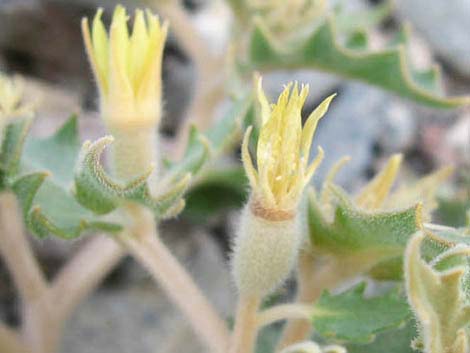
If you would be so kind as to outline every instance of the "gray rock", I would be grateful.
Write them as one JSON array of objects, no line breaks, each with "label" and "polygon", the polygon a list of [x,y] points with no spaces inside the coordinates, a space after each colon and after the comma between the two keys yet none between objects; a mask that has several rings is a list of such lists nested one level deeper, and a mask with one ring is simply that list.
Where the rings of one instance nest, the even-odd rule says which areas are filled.
[{"label": "gray rock", "polygon": [[404,19],[410,21],[416,28],[426,39],[437,53],[443,57],[451,66],[462,74],[470,78],[470,0],[431,1],[425,0],[395,0],[397,11]]},{"label": "gray rock", "polygon": [[[138,264],[130,263],[131,279],[127,279],[120,288],[100,290],[80,306],[66,329],[61,352],[74,353],[127,353],[131,352],[148,353],[193,353],[206,351],[180,313],[174,308],[160,288],[157,287],[147,273]],[[226,316],[233,311],[234,293],[231,287],[229,271],[219,249],[213,240],[204,233],[198,232],[189,232],[185,229],[174,227],[165,231],[165,240],[178,258],[193,275],[200,286],[217,308]]]},{"label": "gray rock", "polygon": [[332,166],[343,156],[348,155],[353,158],[337,176],[336,183],[348,189],[353,189],[363,181],[367,169],[373,164],[374,156],[374,146],[379,145],[387,155],[401,150],[410,143],[416,129],[410,107],[399,98],[390,95],[378,89],[359,83],[348,83],[339,91],[338,95],[334,100],[326,116],[320,121],[312,149],[312,159],[316,152],[316,145],[322,146],[325,151],[325,159],[313,178],[316,185],[320,184]]}]

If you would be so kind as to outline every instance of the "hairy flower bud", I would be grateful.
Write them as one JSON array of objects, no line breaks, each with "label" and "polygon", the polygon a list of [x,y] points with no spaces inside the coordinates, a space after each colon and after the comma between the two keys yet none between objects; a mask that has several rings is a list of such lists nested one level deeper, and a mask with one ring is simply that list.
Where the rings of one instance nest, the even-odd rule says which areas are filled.
[{"label": "hairy flower bud", "polygon": [[303,86],[299,92],[298,85],[289,84],[281,94],[277,103],[270,106],[262,90],[260,78],[257,83],[259,101],[261,106],[262,121],[257,148],[257,170],[255,169],[248,150],[251,127],[246,132],[242,148],[243,163],[252,188],[250,201],[243,211],[235,243],[233,261],[233,274],[241,295],[253,295],[264,296],[283,282],[292,268],[296,259],[303,234],[298,214],[298,205],[303,191],[323,157],[323,152],[320,147],[318,157],[308,166],[308,161],[311,143],[318,120],[324,115],[333,96],[329,97],[314,110],[302,128],[301,110],[308,93],[308,86]]},{"label": "hairy flower bud", "polygon": [[282,219],[272,220],[264,218],[256,213],[251,202],[243,210],[234,246],[233,265],[233,275],[240,293],[247,295],[257,295],[264,296],[273,290],[282,283],[292,269],[301,241],[299,220],[296,215],[290,215]]},{"label": "hairy flower bud", "polygon": [[93,21],[91,32],[86,17],[82,22],[82,28],[84,40],[89,59],[99,87],[101,115],[107,127],[115,139],[113,146],[113,165],[116,175],[125,181],[131,179],[157,162],[157,126],[161,118],[161,69],[163,48],[167,33],[167,23],[161,25],[159,19],[149,11],[136,10],[133,26],[132,35],[128,34],[126,10],[121,6],[117,6],[115,10],[108,35],[101,20],[102,10],[98,10]]}]

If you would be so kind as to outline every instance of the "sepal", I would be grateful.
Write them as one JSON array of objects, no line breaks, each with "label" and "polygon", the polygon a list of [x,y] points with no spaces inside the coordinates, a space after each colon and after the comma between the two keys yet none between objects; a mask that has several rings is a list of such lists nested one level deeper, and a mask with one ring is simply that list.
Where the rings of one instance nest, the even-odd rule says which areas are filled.
[{"label": "sepal", "polygon": [[[423,348],[426,353],[467,353],[469,346],[468,324],[470,320],[470,307],[467,302],[463,287],[464,276],[467,270],[465,266],[460,265],[439,272],[432,263],[428,263],[422,259],[421,246],[425,237],[424,233],[418,232],[409,242],[405,255],[405,274],[407,293],[409,302],[419,323],[420,342],[422,342]],[[452,248],[446,252],[454,252]],[[439,255],[445,257],[446,253]]]},{"label": "sepal", "polygon": [[152,195],[148,183],[153,167],[133,180],[123,185],[107,174],[100,162],[102,151],[114,140],[109,135],[92,143],[88,141],[83,144],[75,175],[75,196],[78,202],[83,206],[98,214],[106,214],[112,211],[127,201],[133,201],[151,209],[157,219],[162,219],[174,216],[184,205],[182,197],[189,184],[191,174],[187,173],[182,176],[176,175],[159,182],[157,188],[163,190],[156,195]]}]

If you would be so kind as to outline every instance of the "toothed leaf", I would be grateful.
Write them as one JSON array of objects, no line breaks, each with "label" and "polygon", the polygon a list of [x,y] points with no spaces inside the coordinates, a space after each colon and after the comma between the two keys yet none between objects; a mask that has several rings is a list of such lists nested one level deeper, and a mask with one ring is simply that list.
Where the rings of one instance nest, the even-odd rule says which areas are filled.
[{"label": "toothed leaf", "polygon": [[312,248],[319,252],[336,258],[339,263],[343,262],[347,267],[351,265],[351,270],[356,270],[360,272],[367,271],[379,264],[395,258],[401,256],[408,240],[417,229],[416,207],[391,212],[369,213],[356,208],[346,195],[338,188],[334,188],[338,201],[334,213],[334,218],[330,221],[325,218],[315,195],[311,194],[309,199],[308,218]]},{"label": "toothed leaf", "polygon": [[384,352],[389,353],[418,353],[411,346],[412,341],[417,335],[415,322],[413,320],[409,320],[406,324],[396,328],[384,331],[378,334],[372,343],[366,344],[350,344],[346,345],[347,351],[349,353],[380,353]]},{"label": "toothed leaf", "polygon": [[314,306],[314,313],[312,319],[312,323],[316,331],[326,338],[334,338],[335,341],[342,342],[366,343],[372,341],[376,334],[389,329],[398,327],[403,324],[410,318],[411,314],[406,299],[402,298],[394,291],[376,297],[368,298],[364,297],[365,283],[362,283],[351,289],[337,295],[332,295],[325,291]]},{"label": "toothed leaf", "polygon": [[73,181],[73,173],[75,162],[78,156],[79,144],[76,118],[72,117],[53,135],[45,139],[27,138],[21,160],[21,167],[11,182],[11,187],[18,197],[22,207],[25,223],[34,235],[42,237],[52,234],[64,238],[73,238],[78,236],[83,232],[93,230],[99,230],[115,232],[121,229],[120,225],[101,220],[91,212],[80,205],[69,191]]},{"label": "toothed leaf", "polygon": [[439,72],[435,69],[425,74],[414,72],[407,61],[405,47],[401,45],[376,52],[366,52],[361,46],[360,50],[355,50],[343,45],[339,42],[334,16],[327,19],[306,39],[299,44],[285,45],[279,42],[270,34],[261,21],[257,22],[251,38],[250,59],[254,67],[258,69],[291,69],[310,68],[337,74],[344,77],[361,81],[380,87],[407,98],[432,106],[440,108],[450,108],[464,105],[470,103],[470,97],[454,97],[448,98],[441,96]]},{"label": "toothed leaf", "polygon": [[100,160],[101,155],[105,147],[112,142],[112,138],[108,137],[104,137],[93,143],[87,142],[83,145],[75,175],[75,195],[77,200],[85,207],[99,214],[105,214],[111,212],[121,204],[127,201],[133,201],[141,204],[151,209],[154,213],[157,219],[165,218],[169,211],[173,216],[175,208],[180,207],[183,194],[187,187],[189,182],[189,174],[177,179],[175,177],[165,178],[159,184],[161,191],[159,195],[152,195],[147,184],[148,179],[152,170],[150,169],[126,184],[122,185],[107,174],[101,165]]},{"label": "toothed leaf", "polygon": [[33,119],[21,119],[7,125],[3,132],[2,144],[0,152],[0,190],[7,188],[10,181],[9,179],[17,174],[19,170],[20,160],[24,145],[24,142],[29,131]]}]

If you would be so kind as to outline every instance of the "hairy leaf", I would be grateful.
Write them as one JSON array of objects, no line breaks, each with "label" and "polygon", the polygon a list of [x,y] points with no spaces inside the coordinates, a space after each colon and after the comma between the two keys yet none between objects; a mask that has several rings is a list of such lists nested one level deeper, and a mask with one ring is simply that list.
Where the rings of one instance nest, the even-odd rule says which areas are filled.
[{"label": "hairy leaf", "polygon": [[417,229],[417,207],[413,207],[402,210],[386,212],[370,213],[357,208],[339,188],[334,187],[338,202],[333,211],[333,219],[328,219],[322,210],[319,201],[312,192],[309,197],[308,220],[311,241],[313,251],[329,256],[335,259],[339,271],[351,271],[352,276],[369,270],[375,266],[401,256],[409,238]]},{"label": "hairy leaf", "polygon": [[346,78],[358,80],[380,87],[400,95],[431,106],[442,108],[450,108],[464,105],[470,103],[470,97],[458,97],[446,98],[441,95],[440,73],[438,69],[434,67],[423,72],[413,70],[408,62],[404,44],[378,51],[367,51],[363,49],[367,41],[364,32],[359,36],[356,31],[354,40],[349,39],[349,45],[342,45],[339,40],[334,17],[329,17],[308,37],[300,43],[286,44],[278,42],[261,21],[257,22],[251,38],[250,59],[254,67],[261,70],[276,69],[291,69],[310,68],[337,74]]},{"label": "hairy leaf", "polygon": [[2,144],[0,152],[0,190],[7,187],[10,181],[9,178],[14,177],[19,171],[20,162],[25,140],[30,128],[33,119],[20,119],[8,124],[3,133]]},{"label": "hairy leaf", "polygon": [[385,330],[398,327],[410,318],[411,314],[406,299],[402,298],[396,292],[392,291],[384,295],[370,298],[364,297],[365,283],[362,283],[351,289],[337,295],[332,295],[326,291],[314,306],[312,324],[319,333],[326,338],[333,338],[337,341],[343,341],[359,343],[364,343],[371,342],[374,338],[376,334]]},{"label": "hairy leaf", "polygon": [[409,320],[405,325],[401,325],[400,327],[384,331],[378,334],[374,340],[368,344],[350,344],[346,346],[348,353],[380,353],[384,352],[389,353],[417,353],[411,346],[412,341],[417,335],[415,320]]},{"label": "hairy leaf", "polygon": [[78,155],[79,145],[76,117],[72,117],[53,135],[44,139],[29,138],[26,142],[21,161],[21,166],[11,185],[19,199],[23,212],[26,224],[33,234],[42,237],[52,234],[64,238],[73,238],[88,230],[118,231],[121,227],[117,224],[100,219],[80,205],[69,191],[72,184],[75,161]]},{"label": "hairy leaf", "polygon": [[455,247],[450,249],[429,264],[421,258],[421,245],[425,235],[419,231],[410,241],[405,254],[405,274],[408,299],[419,324],[420,340],[426,353],[467,353],[470,347],[468,324],[470,320],[470,306],[464,293],[463,280],[466,273],[466,265],[459,265],[439,272],[436,267],[441,259],[458,255],[469,256],[470,250],[469,246]]}]

